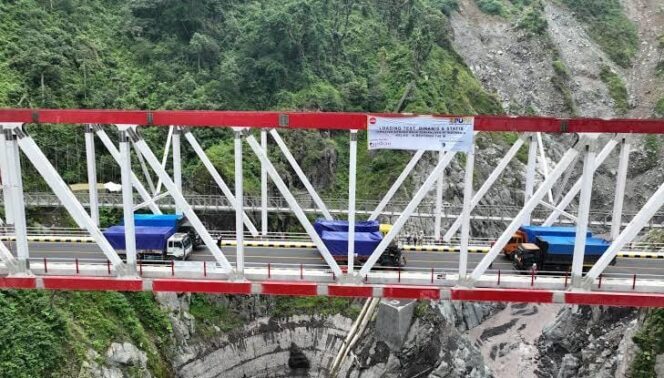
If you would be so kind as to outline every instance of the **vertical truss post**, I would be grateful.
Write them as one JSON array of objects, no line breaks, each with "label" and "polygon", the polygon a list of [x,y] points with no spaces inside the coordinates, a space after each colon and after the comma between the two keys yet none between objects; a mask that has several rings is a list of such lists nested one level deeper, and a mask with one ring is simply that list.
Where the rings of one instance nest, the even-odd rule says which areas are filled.
[{"label": "vertical truss post", "polygon": [[243,275],[244,273],[244,238],[243,217],[244,213],[243,204],[243,184],[242,137],[242,129],[238,128],[234,130],[234,149],[235,171],[235,190],[236,240],[236,270],[238,274]]},{"label": "vertical truss post", "polygon": [[[180,141],[181,129],[176,125],[172,137],[173,163],[173,180],[177,189],[181,193],[183,193],[182,188],[182,173]],[[176,214],[182,214],[182,210],[176,203]]]},{"label": "vertical truss post", "polygon": [[[169,130],[168,133],[165,147],[162,158],[161,165],[163,169],[165,169],[169,154],[170,146],[172,140],[173,132],[175,127],[173,126],[169,126]],[[157,195],[161,192],[162,182],[159,178],[158,181],[157,186],[155,190],[155,195]]]},{"label": "vertical truss post", "polygon": [[[25,273],[29,271],[29,252],[27,236],[27,227],[25,215],[25,208],[19,148],[17,144],[17,136],[13,133],[11,129],[5,129],[6,151],[7,165],[9,170],[11,189],[11,201],[14,218],[14,227],[16,238],[17,272],[21,273]],[[19,127],[14,130],[19,130]]]},{"label": "vertical truss post", "polygon": [[626,181],[630,151],[631,147],[627,140],[627,136],[623,135],[620,142],[621,147],[620,150],[620,157],[618,170],[616,180],[617,181],[616,185],[613,211],[612,215],[611,240],[615,240],[620,234],[622,223],[622,215]]},{"label": "vertical truss post", "polygon": [[[228,186],[205,153],[203,149],[189,129],[185,129],[183,130],[185,138],[192,147],[194,151],[223,193],[229,202],[232,208],[236,208],[236,202],[235,197]],[[247,214],[243,211],[243,220],[246,227],[253,236],[258,236],[258,231]]]},{"label": "vertical truss post", "polygon": [[270,161],[264,150],[263,151],[254,136],[248,135],[246,139],[248,144],[259,159],[266,167],[269,176],[272,181],[277,187],[279,191],[286,200],[294,214],[297,218],[318,249],[319,252],[330,267],[333,273],[337,278],[343,274],[340,268],[318,234],[317,234],[308,218]]},{"label": "vertical truss post", "polygon": [[87,171],[89,191],[90,215],[94,223],[98,226],[99,224],[99,215],[98,192],[97,185],[96,162],[94,139],[94,126],[89,124],[85,126],[85,135],[86,155]]},{"label": "vertical truss post", "polygon": [[169,176],[145,141],[137,132],[134,127],[127,129],[130,138],[138,150],[144,157],[147,163],[160,178],[168,192],[199,235],[210,252],[222,268],[226,274],[234,270],[216,243],[186,200],[173,181]]},{"label": "vertical truss post", "polygon": [[[471,207],[471,211],[478,205],[480,201],[489,190],[509,164],[509,163],[519,151],[521,147],[525,142],[526,136],[522,136],[516,140],[512,146],[494,169],[490,175],[474,195],[472,199]],[[457,218],[453,224],[446,233],[443,238],[444,241],[449,242],[461,226],[461,218]]]},{"label": "vertical truss post", "polygon": [[[8,224],[14,224],[14,219],[9,214],[13,212],[13,205],[10,186],[11,186],[10,179],[11,174],[9,172],[5,135],[4,128],[4,124],[0,124],[0,168],[2,177],[4,205],[7,223]],[[4,261],[9,271],[14,272],[17,268],[17,264],[16,260],[9,249],[5,245],[4,243],[0,242],[0,260]],[[9,221],[11,218],[11,223]]]},{"label": "vertical truss post", "polygon": [[462,222],[461,238],[459,264],[459,282],[463,282],[466,280],[468,259],[468,248],[470,232],[470,221],[471,205],[473,194],[474,158],[475,158],[474,145],[474,139],[470,150],[466,155],[466,162],[464,182],[464,191],[463,208],[461,216]]},{"label": "vertical truss post", "polygon": [[102,251],[108,260],[113,264],[116,269],[116,273],[123,274],[125,269],[124,264],[113,248],[106,239],[92,219],[88,214],[70,189],[59,175],[56,170],[30,136],[22,130],[20,126],[13,129],[17,137],[18,144],[22,151],[52,190],[80,228],[86,229]]},{"label": "vertical truss post", "polygon": [[270,129],[270,135],[271,135],[297,175],[304,185],[306,189],[326,219],[331,220],[333,218],[326,206],[308,179],[295,159],[290,152],[288,148],[275,129]]},{"label": "vertical truss post", "polygon": [[[524,196],[524,205],[532,196],[534,191],[535,175],[536,171],[537,149],[538,144],[534,134],[529,135],[529,142],[528,157],[526,173],[526,182]],[[529,225],[531,221],[531,213],[527,213],[523,221],[523,225]]]},{"label": "vertical truss post", "polygon": [[417,150],[416,152],[398,177],[394,182],[388,191],[382,199],[379,204],[376,208],[370,215],[368,219],[373,220],[377,219],[378,217],[405,180],[421,158],[426,150]]},{"label": "vertical truss post", "polygon": [[[267,170],[264,164],[261,163],[261,236],[267,236],[268,232],[268,179]],[[261,146],[263,150],[267,152],[267,131],[262,128],[260,132],[261,138]]]},{"label": "vertical truss post", "polygon": [[608,266],[625,245],[632,241],[655,214],[664,204],[664,182],[651,197],[627,226],[611,244],[607,250],[603,254],[586,275],[586,285],[591,285]]},{"label": "vertical truss post", "polygon": [[[132,171],[131,176],[132,184],[136,189],[143,201],[147,203],[151,211],[155,214],[162,214],[156,203],[152,200],[151,196],[135,174]],[[96,130],[97,135],[114,159],[119,166],[120,164],[120,153],[118,149],[105,132],[105,131],[100,128]]]},{"label": "vertical truss post", "polygon": [[348,206],[349,237],[348,244],[348,263],[347,274],[352,275],[354,267],[355,245],[355,219],[356,185],[357,144],[357,130],[350,130],[349,161],[349,183]]},{"label": "vertical truss post", "polygon": [[[558,204],[542,225],[545,226],[550,226],[555,223],[579,192],[582,186],[582,180],[579,178]],[[593,171],[596,171],[606,159],[618,143],[615,139],[611,139],[604,147],[596,157]]]},{"label": "vertical truss post", "polygon": [[135,228],[133,206],[133,188],[131,184],[131,146],[127,130],[130,126],[117,125],[120,132],[120,162],[124,220],[125,242],[125,247],[127,270],[128,274],[136,274],[136,249]]},{"label": "vertical truss post", "polygon": [[[5,212],[5,223],[8,225],[14,225],[13,206],[11,199],[11,186],[9,169],[6,157],[7,156],[5,135],[4,130],[5,125],[0,123],[0,178],[2,182],[2,186]],[[12,128],[8,125],[9,128]]]},{"label": "vertical truss post", "polygon": [[[538,132],[536,135],[539,148],[539,151],[541,159],[541,166],[544,178],[546,179],[549,174],[549,170],[548,163],[544,149],[542,137],[542,133]],[[553,204],[553,195],[550,189],[548,193],[549,202]]]},{"label": "vertical truss post", "polygon": [[543,182],[537,190],[506,229],[497,241],[493,245],[489,251],[475,268],[471,275],[471,279],[475,281],[479,280],[482,275],[499,254],[516,231],[522,224],[523,217],[534,209],[544,197],[558,179],[576,157],[579,152],[574,148],[570,148],[563,156],[558,164],[553,171]]},{"label": "vertical truss post", "polygon": [[[436,184],[436,197],[434,231],[434,237],[435,241],[440,241],[441,234],[442,218],[442,208],[444,176],[444,170],[438,180]],[[438,151],[438,161],[442,160],[444,154],[444,150]]]},{"label": "vertical truss post", "polygon": [[360,276],[364,276],[369,273],[387,247],[394,239],[414,211],[433,186],[438,178],[456,155],[456,152],[447,152],[444,157],[435,167],[423,184],[418,190],[415,195],[398,218],[391,229],[379,244],[362,267],[360,271]]},{"label": "vertical truss post", "polygon": [[581,179],[582,183],[581,195],[580,195],[576,229],[575,244],[573,255],[572,270],[572,286],[577,287],[581,286],[583,264],[585,254],[588,224],[589,213],[591,202],[591,198],[593,181],[593,177],[595,170],[595,157],[596,153],[593,144],[589,143],[584,145],[584,156],[583,171]]}]

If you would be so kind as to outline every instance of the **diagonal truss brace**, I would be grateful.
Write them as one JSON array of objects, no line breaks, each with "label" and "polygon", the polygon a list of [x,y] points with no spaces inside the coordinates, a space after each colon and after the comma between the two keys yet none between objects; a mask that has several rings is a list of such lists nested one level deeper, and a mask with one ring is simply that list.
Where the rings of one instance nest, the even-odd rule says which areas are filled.
[{"label": "diagonal truss brace", "polygon": [[126,267],[116,252],[101,232],[93,220],[88,214],[53,166],[30,136],[21,129],[23,128],[19,126],[14,128],[14,132],[17,137],[18,144],[22,151],[49,186],[79,226],[87,230],[98,245],[106,257],[114,266],[118,274],[125,274]]},{"label": "diagonal truss brace", "polygon": [[368,274],[385,250],[394,239],[414,211],[433,186],[445,169],[456,155],[453,151],[445,154],[443,158],[438,163],[402,213],[396,221],[388,233],[379,244],[360,270],[360,276],[364,276]]},{"label": "diagonal truss brace", "polygon": [[248,135],[246,138],[247,142],[261,162],[266,168],[269,176],[275,184],[282,195],[285,198],[293,212],[300,222],[318,249],[319,252],[338,278],[343,274],[340,268],[318,234],[317,234],[309,220],[286,185],[281,178],[273,165],[253,135]]},{"label": "diagonal truss brace", "polygon": [[229,262],[216,243],[186,200],[166,171],[162,167],[159,161],[145,141],[137,132],[135,126],[131,126],[127,131],[136,148],[144,157],[148,164],[159,177],[176,204],[183,212],[198,234],[201,238],[208,249],[226,273],[230,273],[233,269]]},{"label": "diagonal truss brace", "polygon": [[625,245],[633,240],[648,222],[664,204],[664,182],[655,193],[651,197],[627,226],[611,244],[609,248],[603,254],[586,275],[586,285],[591,285],[596,278],[605,270],[618,253]]},{"label": "diagonal truss brace", "polygon": [[275,129],[271,129],[270,134],[273,138],[295,172],[304,185],[309,194],[312,198],[327,220],[332,220],[333,218],[322,199],[320,197],[293,156],[283,140]]},{"label": "diagonal truss brace", "polygon": [[[190,144],[194,151],[219,187],[229,202],[232,208],[236,208],[236,200],[234,195],[208,157],[200,144],[190,130],[185,128],[183,131],[185,138]],[[243,211],[243,222],[245,226],[254,237],[258,236],[258,231],[247,214]]]},{"label": "diagonal truss brace", "polygon": [[[131,177],[131,181],[133,186],[134,186],[141,197],[148,205],[151,211],[155,214],[162,214],[158,206],[151,200],[151,196],[135,174],[132,171]],[[118,165],[121,165],[120,153],[118,149],[108,136],[105,131],[100,128],[96,130],[98,136]]]},{"label": "diagonal truss brace", "polygon": [[[471,203],[471,211],[475,208],[504,171],[510,162],[518,152],[525,142],[530,137],[527,135],[522,135],[517,139],[486,180],[477,192],[473,195]],[[452,225],[442,239],[449,243],[462,224],[462,218],[458,218]]]},{"label": "diagonal truss brace", "polygon": [[411,159],[404,168],[400,175],[399,175],[374,211],[369,216],[368,220],[374,220],[378,218],[378,217],[401,186],[410,173],[414,168],[423,155],[426,150],[417,150]]},{"label": "diagonal truss brace", "polygon": [[[580,177],[555,208],[542,225],[545,226],[549,226],[553,225],[581,190],[582,188],[582,178]],[[592,171],[594,173],[604,162],[613,150],[618,144],[618,140],[614,138],[607,142],[607,143],[596,157]]]},{"label": "diagonal truss brace", "polygon": [[493,262],[517,230],[522,224],[525,215],[531,213],[553,186],[563,173],[575,159],[579,152],[576,148],[572,147],[563,156],[558,164],[555,168],[544,181],[533,195],[524,205],[524,206],[499,238],[475,268],[471,275],[471,280],[476,281],[480,279],[482,275]]}]

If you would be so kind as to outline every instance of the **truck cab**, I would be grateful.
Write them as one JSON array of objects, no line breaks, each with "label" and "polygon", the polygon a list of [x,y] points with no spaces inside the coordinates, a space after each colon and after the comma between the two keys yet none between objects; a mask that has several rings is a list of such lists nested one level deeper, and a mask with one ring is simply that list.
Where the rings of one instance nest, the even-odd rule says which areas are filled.
[{"label": "truck cab", "polygon": [[166,258],[186,260],[193,249],[193,244],[190,237],[189,233],[175,233],[169,238],[167,242],[166,253]]},{"label": "truck cab", "polygon": [[543,264],[543,255],[541,250],[536,244],[532,243],[522,243],[514,250],[513,255],[513,264],[517,269],[521,270],[525,270],[530,268],[534,266],[537,268],[541,269]]},{"label": "truck cab", "polygon": [[511,260],[514,258],[515,253],[520,245],[527,242],[525,233],[521,230],[517,230],[513,236],[510,239],[506,246],[504,247],[503,252],[506,257]]}]

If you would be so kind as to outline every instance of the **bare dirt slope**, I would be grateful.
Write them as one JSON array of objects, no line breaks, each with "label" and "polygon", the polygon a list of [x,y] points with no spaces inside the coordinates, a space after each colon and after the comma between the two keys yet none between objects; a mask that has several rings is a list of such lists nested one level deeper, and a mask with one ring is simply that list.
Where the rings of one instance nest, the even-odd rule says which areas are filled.
[{"label": "bare dirt slope", "polygon": [[629,116],[643,118],[651,116],[656,103],[659,99],[664,98],[664,77],[658,77],[654,74],[657,63],[664,60],[664,50],[659,45],[658,38],[664,34],[664,0],[622,0],[626,15],[637,25],[640,43],[640,47],[631,69],[626,72],[627,83],[633,100],[634,108],[630,111]]},{"label": "bare dirt slope", "polygon": [[451,17],[454,36],[454,48],[465,60],[473,72],[486,87],[496,92],[506,109],[513,113],[522,113],[526,110],[534,110],[537,114],[562,116],[571,115],[570,108],[565,106],[562,93],[552,82],[555,72],[552,66],[553,60],[560,60],[570,72],[570,79],[567,84],[574,102],[576,115],[596,117],[614,117],[613,102],[606,86],[599,77],[602,66],[607,66],[620,75],[628,88],[633,108],[628,115],[632,117],[651,117],[656,101],[664,96],[664,79],[656,77],[655,68],[664,53],[664,49],[658,47],[658,39],[664,32],[664,2],[660,0],[622,0],[626,15],[637,24],[640,42],[638,53],[631,68],[623,69],[614,64],[594,41],[588,35],[583,26],[569,9],[552,0],[544,1],[544,15],[548,24],[546,36],[531,37],[517,28],[514,17],[489,16],[481,11],[473,0],[460,0],[458,12],[454,12]]}]

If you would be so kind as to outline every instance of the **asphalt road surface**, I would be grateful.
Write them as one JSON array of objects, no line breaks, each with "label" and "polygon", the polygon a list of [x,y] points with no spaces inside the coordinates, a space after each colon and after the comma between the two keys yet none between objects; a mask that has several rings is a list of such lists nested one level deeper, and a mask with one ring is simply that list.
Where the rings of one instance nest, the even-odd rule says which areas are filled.
[{"label": "asphalt road surface", "polygon": [[[297,265],[302,264],[308,268],[317,265],[323,268],[326,264],[316,249],[308,248],[285,248],[245,247],[245,265],[249,267],[254,266],[263,266],[269,263],[276,267],[286,265]],[[107,260],[99,248],[95,243],[53,243],[31,242],[29,246],[31,259],[41,259],[45,257],[50,261],[72,261],[77,258],[82,263]],[[437,270],[456,271],[459,257],[458,252],[404,252],[407,262],[403,270],[427,270],[433,268]],[[626,275],[664,275],[664,259],[632,258],[618,258],[615,266],[610,266],[605,272],[605,276]],[[188,261],[214,261],[214,257],[204,246],[195,250],[189,257]],[[503,256],[499,256],[492,265],[493,270],[500,270],[506,273],[515,270],[510,261],[506,260]],[[468,270],[472,270],[483,257],[485,253],[469,253]],[[222,247],[222,251],[230,262],[234,263],[236,259],[235,247]],[[15,247],[14,243],[4,242],[14,253]]]}]

